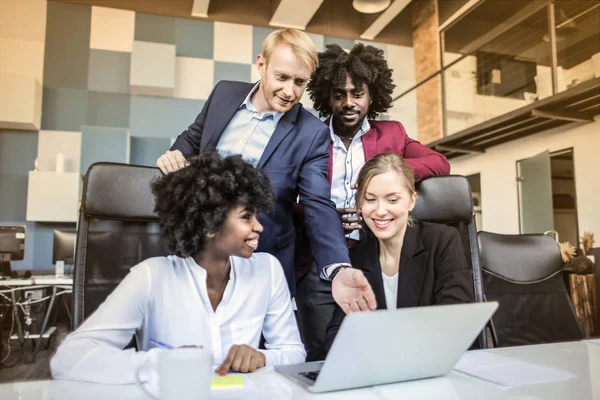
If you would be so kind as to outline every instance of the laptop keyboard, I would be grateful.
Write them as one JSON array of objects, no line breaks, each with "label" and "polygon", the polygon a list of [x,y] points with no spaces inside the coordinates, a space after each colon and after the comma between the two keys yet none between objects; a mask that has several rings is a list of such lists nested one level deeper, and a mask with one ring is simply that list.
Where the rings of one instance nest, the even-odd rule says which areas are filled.
[{"label": "laptop keyboard", "polygon": [[320,371],[308,371],[310,372],[305,372],[299,374],[311,380],[316,381]]}]

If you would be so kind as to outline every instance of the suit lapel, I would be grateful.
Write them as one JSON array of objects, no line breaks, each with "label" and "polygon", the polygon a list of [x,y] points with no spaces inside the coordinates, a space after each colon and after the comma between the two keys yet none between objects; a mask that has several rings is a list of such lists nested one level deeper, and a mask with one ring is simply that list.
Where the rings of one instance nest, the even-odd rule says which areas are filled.
[{"label": "suit lapel", "polygon": [[368,282],[370,283],[376,298],[377,305],[377,309],[386,309],[386,303],[382,277],[381,267],[379,259],[379,247],[377,238],[371,235],[356,249],[355,254],[361,259],[356,262],[353,259],[353,264],[360,265],[363,272]]},{"label": "suit lapel", "polygon": [[[328,181],[330,186],[332,185],[333,165],[333,142],[331,139],[328,146],[328,152],[329,156],[328,163]],[[330,121],[331,117],[328,117],[324,122],[325,126],[326,124],[329,129],[330,123]]]},{"label": "suit lapel", "polygon": [[281,142],[291,131],[294,127],[294,123],[301,106],[298,103],[296,106],[282,116],[276,128],[268,142],[256,167],[263,167]]},{"label": "suit lapel", "polygon": [[428,251],[424,249],[423,245],[420,239],[419,229],[418,225],[413,227],[407,227],[401,255],[398,280],[397,308],[418,306],[425,275]]},{"label": "suit lapel", "polygon": [[328,146],[329,155],[328,164],[328,180],[330,187],[332,184],[333,164],[333,143],[331,140]]},{"label": "suit lapel", "polygon": [[216,149],[218,143],[225,129],[252,88],[252,85],[242,84],[244,86],[240,86],[240,90],[227,97],[227,99],[222,105],[218,105],[218,114],[213,118],[211,120],[215,121],[212,129],[204,130],[201,141],[200,151],[212,150]]},{"label": "suit lapel", "polygon": [[365,161],[367,161],[374,157],[377,153],[378,155],[377,148],[378,141],[377,138],[377,132],[375,128],[371,125],[371,129],[366,133],[361,138],[363,146],[363,149],[365,157]]}]

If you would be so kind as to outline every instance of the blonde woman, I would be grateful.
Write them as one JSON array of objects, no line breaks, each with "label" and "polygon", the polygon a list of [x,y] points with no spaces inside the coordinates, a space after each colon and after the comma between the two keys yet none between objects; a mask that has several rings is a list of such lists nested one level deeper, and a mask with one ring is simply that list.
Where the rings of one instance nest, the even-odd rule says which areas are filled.
[{"label": "blonde woman", "polygon": [[[414,207],[417,198],[412,171],[403,158],[393,153],[382,153],[369,160],[360,171],[357,181],[356,203],[364,225],[373,234],[350,251],[352,265],[363,272],[374,291],[378,309],[413,307],[440,304],[468,303],[473,301],[473,285],[472,274],[465,260],[458,231],[449,226],[412,220],[409,214]],[[338,306],[327,329],[327,349],[329,349],[345,315]]]}]

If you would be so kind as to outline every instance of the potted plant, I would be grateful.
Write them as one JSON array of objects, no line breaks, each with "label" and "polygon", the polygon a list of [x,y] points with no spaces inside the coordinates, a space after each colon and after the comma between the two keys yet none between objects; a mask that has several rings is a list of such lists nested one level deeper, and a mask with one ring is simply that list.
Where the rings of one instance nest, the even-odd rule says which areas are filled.
[{"label": "potted plant", "polygon": [[593,247],[594,241],[594,234],[585,231],[581,239],[582,249],[582,255],[576,255],[576,249],[568,242],[559,244],[562,256],[565,263],[564,270],[569,273],[568,280],[570,294],[573,305],[580,323],[583,328],[586,337],[590,337],[595,329],[598,312],[597,308],[598,300],[595,279],[595,264],[588,256],[589,250]]}]

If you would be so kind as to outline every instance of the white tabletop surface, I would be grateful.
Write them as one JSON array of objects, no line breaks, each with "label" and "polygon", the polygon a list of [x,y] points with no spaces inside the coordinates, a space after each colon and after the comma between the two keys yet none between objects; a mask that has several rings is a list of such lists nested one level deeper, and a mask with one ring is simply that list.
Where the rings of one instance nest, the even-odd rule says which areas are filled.
[{"label": "white tabletop surface", "polygon": [[[566,343],[485,350],[497,354],[569,372],[576,377],[559,381],[515,387],[503,387],[454,371],[445,377],[393,384],[354,390],[313,395],[269,368],[247,375],[246,389],[213,392],[213,399],[284,399],[359,400],[382,399],[392,400],[401,399],[434,400],[600,400],[600,345],[590,342],[570,342]],[[108,399],[149,399],[134,385],[103,385],[64,381],[40,381],[36,382],[13,383],[0,385],[0,399],[5,400],[25,399],[29,400]]]},{"label": "white tabletop surface", "polygon": [[29,286],[34,285],[34,283],[33,279],[1,279],[0,282],[0,286]]},{"label": "white tabletop surface", "polygon": [[0,280],[0,286],[22,286],[45,285],[72,285],[74,280],[70,277],[66,277],[57,278],[53,275],[41,275],[35,276],[34,274],[31,278],[25,279],[16,279]]}]

